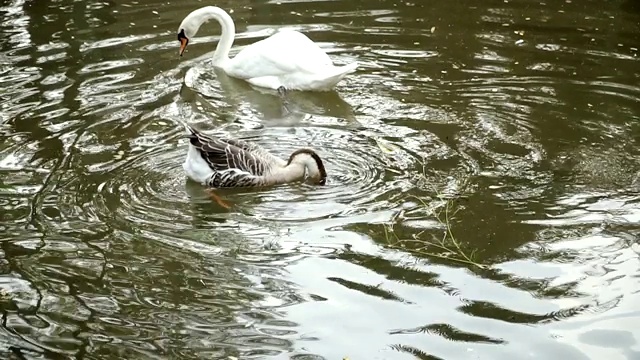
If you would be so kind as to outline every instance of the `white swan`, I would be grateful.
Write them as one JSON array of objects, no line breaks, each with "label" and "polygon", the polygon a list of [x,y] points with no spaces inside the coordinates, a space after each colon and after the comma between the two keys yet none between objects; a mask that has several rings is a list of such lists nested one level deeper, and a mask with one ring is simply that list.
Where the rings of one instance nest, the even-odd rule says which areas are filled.
[{"label": "white swan", "polygon": [[354,72],[358,65],[354,62],[343,66],[334,66],[330,58],[321,48],[302,33],[292,30],[283,30],[267,38],[247,46],[232,59],[228,56],[235,37],[235,26],[233,20],[223,9],[213,6],[206,6],[193,11],[185,17],[178,29],[178,39],[181,43],[179,53],[181,57],[190,39],[194,37],[202,24],[211,19],[215,19],[220,23],[222,30],[220,39],[213,57],[213,65],[220,68],[230,76],[244,80],[255,86],[279,90],[326,91],[330,90],[343,78],[348,74]]}]

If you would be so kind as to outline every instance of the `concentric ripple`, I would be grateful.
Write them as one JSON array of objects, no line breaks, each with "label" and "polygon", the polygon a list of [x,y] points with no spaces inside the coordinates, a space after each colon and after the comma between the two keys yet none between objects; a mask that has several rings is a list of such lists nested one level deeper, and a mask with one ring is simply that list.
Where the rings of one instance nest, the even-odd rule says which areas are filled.
[{"label": "concentric ripple", "polygon": [[292,152],[300,148],[314,148],[323,160],[328,175],[327,184],[322,186],[305,183],[295,183],[258,189],[245,189],[221,190],[220,193],[240,211],[249,212],[262,219],[285,221],[290,220],[309,221],[315,219],[383,209],[388,210],[398,207],[402,202],[402,193],[412,187],[409,167],[417,160],[414,154],[398,146],[393,157],[381,150],[373,139],[348,130],[312,127],[294,127],[290,128],[268,128],[257,130],[234,132],[233,134],[256,142],[285,160]]},{"label": "concentric ripple", "polygon": [[[259,237],[264,235],[264,222],[303,221],[378,211],[392,211],[402,206],[406,192],[415,187],[415,165],[419,159],[414,150],[390,143],[394,150],[385,150],[377,144],[377,140],[352,130],[311,127],[273,127],[254,130],[229,132],[227,136],[236,136],[255,141],[285,160],[296,148],[314,148],[322,158],[328,174],[327,185],[319,186],[303,182],[256,189],[232,189],[218,190],[219,195],[233,205],[230,210],[224,209],[209,197],[203,186],[187,179],[181,166],[187,149],[180,125],[163,123],[160,132],[144,134],[130,140],[126,150],[108,146],[86,144],[92,140],[81,141],[86,157],[87,171],[100,180],[93,183],[94,189],[86,189],[81,192],[97,194],[91,201],[98,217],[115,228],[127,232],[134,223],[137,229],[162,241],[175,241],[175,235],[195,227],[237,232],[240,226],[244,236],[253,234]],[[249,222],[244,219],[244,215],[251,215],[255,219]],[[216,131],[200,126],[204,132]],[[98,158],[108,159],[99,163]]]},{"label": "concentric ripple", "polygon": [[[226,136],[244,138],[258,143],[283,159],[287,159],[291,153],[300,148],[311,148],[316,150],[322,158],[328,174],[327,185],[321,186],[300,182],[257,189],[231,189],[217,190],[218,194],[233,206],[228,211],[210,198],[203,186],[187,179],[181,166],[188,149],[181,124],[190,105],[173,104],[156,109],[156,115],[172,121],[156,120],[156,116],[133,120],[140,123],[137,134],[124,143],[118,141],[117,133],[127,128],[118,129],[108,141],[88,132],[81,136],[77,146],[87,179],[77,191],[82,194],[91,194],[89,199],[76,199],[98,219],[109,227],[131,238],[139,235],[176,247],[218,252],[221,248],[232,249],[234,244],[220,244],[220,233],[227,234],[232,238],[241,234],[244,239],[255,239],[257,244],[275,235],[272,227],[290,226],[287,222],[310,224],[317,220],[335,217],[351,217],[362,214],[391,214],[404,207],[408,193],[416,188],[416,166],[426,156],[423,151],[424,143],[438,140],[424,138],[423,133],[401,128],[394,132],[387,128],[383,131],[307,126],[267,127],[249,130],[238,129],[238,124],[232,124],[226,128],[197,121],[193,124],[206,133],[222,133]],[[196,231],[197,242],[193,240],[195,234],[184,235]],[[203,229],[216,229],[207,234]],[[396,136],[382,136],[385,132]]]}]

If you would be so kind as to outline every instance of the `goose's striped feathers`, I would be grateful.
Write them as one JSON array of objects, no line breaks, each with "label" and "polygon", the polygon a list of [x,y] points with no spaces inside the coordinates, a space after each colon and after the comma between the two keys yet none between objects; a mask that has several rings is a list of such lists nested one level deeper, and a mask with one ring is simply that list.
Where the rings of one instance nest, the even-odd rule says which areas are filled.
[{"label": "goose's striped feathers", "polygon": [[326,172],[322,161],[314,151],[309,149],[300,149],[291,154],[288,161],[276,157],[255,143],[246,141],[205,135],[185,123],[185,126],[190,145],[183,167],[188,177],[205,185],[217,188],[230,187],[255,187],[286,183],[304,179],[306,175],[316,180],[318,184],[324,185],[326,180]]},{"label": "goose's striped feathers", "polygon": [[270,170],[273,165],[282,163],[283,161],[277,158],[255,143],[246,142],[241,140],[212,137],[201,133],[186,124],[187,129],[190,133],[188,136],[191,145],[195,147],[211,169],[217,172],[221,172],[232,170],[237,174],[238,170],[254,176],[264,176]]}]

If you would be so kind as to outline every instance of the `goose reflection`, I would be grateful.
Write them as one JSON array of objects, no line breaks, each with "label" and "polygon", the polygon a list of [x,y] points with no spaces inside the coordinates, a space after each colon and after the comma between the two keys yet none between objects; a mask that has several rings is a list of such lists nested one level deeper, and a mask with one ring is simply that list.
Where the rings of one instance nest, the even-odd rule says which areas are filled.
[{"label": "goose reflection", "polygon": [[316,92],[307,92],[289,91],[284,94],[280,93],[276,90],[255,87],[244,81],[230,77],[219,69],[203,69],[197,66],[189,69],[185,75],[183,90],[187,89],[204,102],[210,105],[212,109],[217,107],[210,103],[212,99],[220,99],[238,110],[243,110],[249,107],[252,112],[258,112],[260,120],[265,120],[264,126],[274,126],[293,125],[300,122],[310,115],[317,115],[343,119],[349,122],[356,122],[352,106],[340,97],[336,91]]}]

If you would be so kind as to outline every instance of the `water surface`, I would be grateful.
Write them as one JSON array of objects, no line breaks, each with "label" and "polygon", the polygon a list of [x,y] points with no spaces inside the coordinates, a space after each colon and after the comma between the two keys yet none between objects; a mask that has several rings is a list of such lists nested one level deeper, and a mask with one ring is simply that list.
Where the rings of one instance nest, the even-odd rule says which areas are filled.
[{"label": "water surface", "polygon": [[[540,2],[520,0],[475,2],[317,1],[222,1],[214,4],[232,12],[238,32],[233,52],[284,27],[303,31],[329,53],[335,63],[360,62],[360,67],[331,93],[291,93],[286,108],[275,92],[257,89],[213,70],[210,57],[221,32],[214,22],[205,25],[182,59],[177,56],[176,28],[187,12],[209,3],[197,1],[4,1],[0,3],[0,139],[0,310],[0,354],[11,359],[363,359],[640,359],[639,319],[640,124],[638,59],[640,8],[635,0]],[[220,192],[234,208],[222,209],[198,185],[185,179],[181,166],[187,148],[180,125],[184,120],[206,131],[250,137],[284,158],[298,147],[314,147],[326,161],[329,177],[326,188],[294,183],[259,191]],[[432,241],[446,234],[456,239],[462,253],[473,254],[477,266],[456,261],[461,256],[413,243],[393,247],[394,239]]]}]

